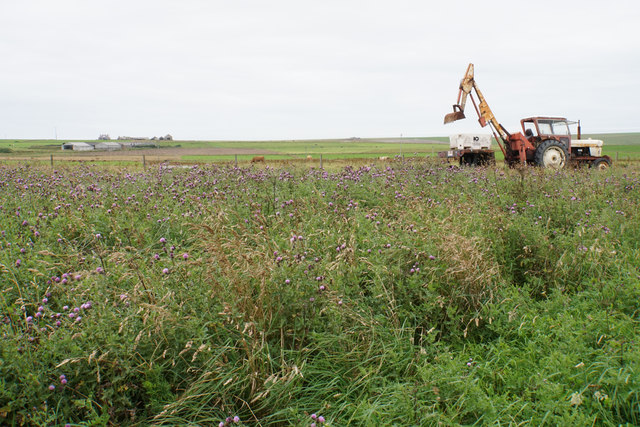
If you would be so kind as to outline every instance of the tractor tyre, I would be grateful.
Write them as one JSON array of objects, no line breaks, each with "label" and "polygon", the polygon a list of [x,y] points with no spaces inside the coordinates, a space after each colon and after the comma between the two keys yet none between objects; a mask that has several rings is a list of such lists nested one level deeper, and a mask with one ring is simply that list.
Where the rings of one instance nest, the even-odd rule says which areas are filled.
[{"label": "tractor tyre", "polygon": [[605,158],[598,158],[590,164],[590,168],[591,168],[603,171],[608,169],[611,165],[611,161],[609,159]]},{"label": "tractor tyre", "polygon": [[541,142],[537,148],[534,155],[535,164],[541,167],[547,168],[560,169],[564,168],[566,166],[569,156],[568,151],[565,145],[555,140],[550,139]]}]

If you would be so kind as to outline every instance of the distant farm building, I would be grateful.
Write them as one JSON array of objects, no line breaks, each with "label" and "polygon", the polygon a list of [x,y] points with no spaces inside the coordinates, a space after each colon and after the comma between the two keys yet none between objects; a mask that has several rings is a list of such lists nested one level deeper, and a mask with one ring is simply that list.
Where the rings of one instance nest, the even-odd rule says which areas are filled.
[{"label": "distant farm building", "polygon": [[67,142],[62,144],[62,150],[85,151],[97,150],[104,151],[113,151],[120,150],[123,148],[122,144],[112,141],[102,141],[98,142]]},{"label": "distant farm building", "polygon": [[95,150],[110,151],[122,150],[122,145],[119,143],[112,141],[103,141],[105,142],[100,142],[95,144]]},{"label": "distant farm building", "polygon": [[135,141],[121,141],[119,142],[123,148],[135,149],[136,148],[158,148],[158,144],[150,140],[146,141],[142,141],[138,140]]},{"label": "distant farm building", "polygon": [[63,144],[62,145],[62,150],[87,151],[94,150],[94,146],[93,145],[86,142],[68,142]]}]

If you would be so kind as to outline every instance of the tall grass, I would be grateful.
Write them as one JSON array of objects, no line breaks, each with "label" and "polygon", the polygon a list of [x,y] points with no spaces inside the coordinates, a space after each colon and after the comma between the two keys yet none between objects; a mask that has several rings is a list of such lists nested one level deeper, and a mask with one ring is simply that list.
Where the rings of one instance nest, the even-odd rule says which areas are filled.
[{"label": "tall grass", "polygon": [[3,285],[0,297],[0,415],[6,423],[46,425],[82,424],[216,425],[220,424],[265,425],[310,425],[322,416],[327,425],[466,425],[497,424],[562,425],[636,425],[640,423],[640,353],[637,349],[640,241],[638,222],[640,171],[632,166],[597,174],[590,170],[462,169],[421,161],[399,161],[326,170],[288,167],[243,168],[200,166],[182,170],[79,167],[60,169],[0,166],[0,265]]}]

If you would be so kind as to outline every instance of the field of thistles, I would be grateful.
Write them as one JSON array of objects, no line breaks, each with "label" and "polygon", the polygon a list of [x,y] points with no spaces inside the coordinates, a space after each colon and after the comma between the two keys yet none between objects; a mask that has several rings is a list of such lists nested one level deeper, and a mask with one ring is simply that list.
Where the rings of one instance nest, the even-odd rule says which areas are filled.
[{"label": "field of thistles", "polygon": [[537,425],[640,425],[640,167],[628,164],[608,171],[483,168],[465,170],[436,163],[399,160],[337,169],[197,166],[181,169],[160,166],[150,170],[75,166],[61,169],[0,166],[0,424],[27,425],[423,425],[514,424]]}]

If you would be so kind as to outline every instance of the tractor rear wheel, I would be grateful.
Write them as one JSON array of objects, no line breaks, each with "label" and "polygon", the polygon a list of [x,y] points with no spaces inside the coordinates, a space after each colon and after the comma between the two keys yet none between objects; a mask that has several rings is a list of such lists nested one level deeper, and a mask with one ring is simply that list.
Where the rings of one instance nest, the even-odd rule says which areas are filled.
[{"label": "tractor rear wheel", "polygon": [[555,140],[550,139],[541,142],[535,152],[534,158],[537,165],[546,168],[550,168],[559,169],[564,168],[567,163],[568,156],[568,152],[565,145]]}]

